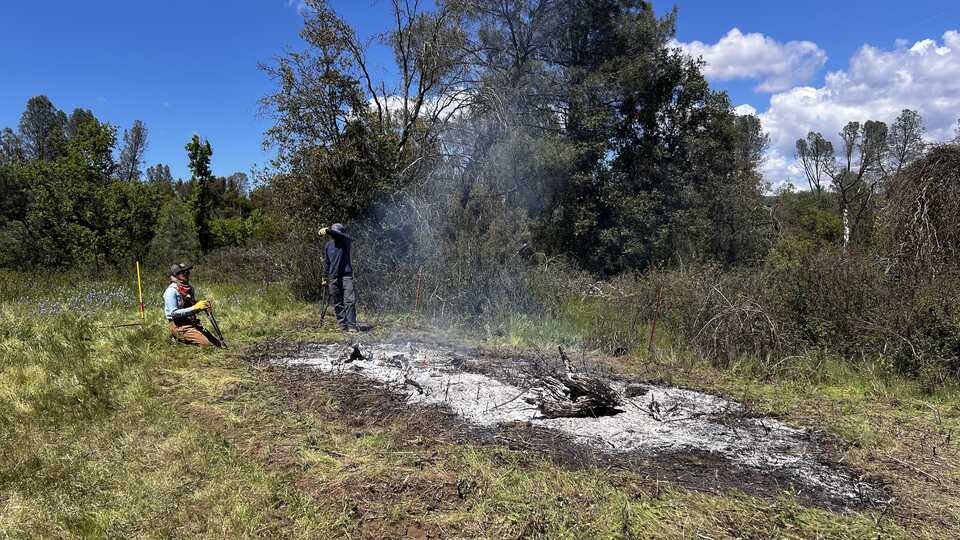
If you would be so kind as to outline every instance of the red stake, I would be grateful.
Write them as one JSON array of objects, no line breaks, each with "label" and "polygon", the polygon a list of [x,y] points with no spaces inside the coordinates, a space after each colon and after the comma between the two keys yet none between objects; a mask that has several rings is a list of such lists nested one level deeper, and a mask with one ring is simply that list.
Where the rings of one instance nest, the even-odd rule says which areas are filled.
[{"label": "red stake", "polygon": [[650,336],[648,346],[648,353],[652,354],[654,347],[654,341],[657,323],[660,315],[663,300],[662,291],[662,286],[658,286],[656,293],[655,315],[651,325]]},{"label": "red stake", "polygon": [[417,278],[417,282],[415,296],[415,300],[414,311],[418,313],[421,299],[421,294],[422,272],[418,270]]}]

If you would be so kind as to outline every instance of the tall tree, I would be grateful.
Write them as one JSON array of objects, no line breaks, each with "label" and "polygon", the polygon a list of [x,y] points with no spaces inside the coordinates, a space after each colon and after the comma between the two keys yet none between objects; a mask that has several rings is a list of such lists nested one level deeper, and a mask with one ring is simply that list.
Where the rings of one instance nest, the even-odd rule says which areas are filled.
[{"label": "tall tree", "polygon": [[249,178],[245,173],[237,172],[226,178],[226,191],[230,192],[239,197],[246,196],[249,190]]},{"label": "tall tree", "polygon": [[132,126],[129,130],[124,130],[123,137],[123,146],[121,150],[118,168],[121,180],[128,181],[139,181],[141,174],[140,168],[143,163],[143,159],[147,148],[147,129],[141,120],[135,120]]},{"label": "tall tree", "polygon": [[918,112],[905,108],[889,128],[887,159],[889,163],[886,170],[890,174],[899,174],[904,167],[923,155],[925,149],[924,136],[926,130],[921,116]]},{"label": "tall tree", "polygon": [[768,247],[768,236],[770,220],[769,213],[762,204],[764,192],[768,186],[763,182],[760,166],[770,138],[762,129],[760,119],[753,115],[736,116],[730,128],[734,137],[732,157],[733,166],[724,177],[717,178],[707,186],[704,203],[709,207],[712,226],[711,254],[725,263],[754,262],[763,257]]},{"label": "tall tree", "polygon": [[115,228],[117,221],[115,198],[112,191],[113,155],[116,133],[111,125],[88,118],[79,124],[76,134],[67,142],[62,154],[52,161],[33,160],[22,171],[31,187],[31,202],[24,222],[33,242],[34,256],[37,262],[46,266],[61,267],[79,263],[92,263],[97,265],[114,260],[122,254],[115,241],[122,236]]},{"label": "tall tree", "polygon": [[195,226],[200,243],[201,250],[206,253],[212,249],[215,242],[215,238],[211,229],[211,221],[213,217],[213,196],[211,188],[212,174],[210,167],[213,150],[208,140],[201,141],[200,137],[195,134],[189,143],[185,145],[189,161],[188,165],[192,173],[193,188],[190,202],[193,213]]},{"label": "tall tree", "polygon": [[25,153],[22,142],[15,132],[9,128],[4,128],[0,133],[0,165],[6,164],[11,165],[18,164],[24,161],[25,157]]},{"label": "tall tree", "polygon": [[157,164],[146,169],[146,179],[148,184],[155,187],[165,198],[173,198],[176,196],[174,188],[174,181],[168,165],[162,164]]},{"label": "tall tree", "polygon": [[65,138],[66,116],[62,111],[57,110],[47,96],[41,95],[28,100],[26,108],[20,119],[19,126],[19,137],[23,143],[27,160],[50,161],[62,152]]},{"label": "tall tree", "polygon": [[67,120],[65,127],[65,135],[67,139],[73,139],[80,135],[81,126],[92,120],[96,120],[95,116],[90,109],[75,108]]},{"label": "tall tree", "polygon": [[188,154],[188,166],[192,173],[193,180],[206,180],[212,177],[210,166],[213,152],[209,141],[205,140],[201,141],[199,135],[194,134],[191,140],[185,147]]},{"label": "tall tree", "polygon": [[876,121],[867,121],[866,123],[850,122],[841,130],[841,153],[829,170],[832,184],[837,193],[843,224],[843,246],[849,245],[852,230],[856,229],[864,214],[870,207],[879,184],[884,176],[884,164],[888,148],[888,129],[885,123]]},{"label": "tall tree", "polygon": [[453,2],[441,2],[433,12],[424,11],[420,2],[393,0],[388,4],[394,27],[380,37],[381,43],[393,51],[395,74],[381,79],[369,66],[367,54],[373,42],[363,40],[322,0],[307,0],[308,9],[302,36],[310,49],[280,58],[277,65],[262,67],[280,86],[277,92],[261,100],[264,107],[273,114],[276,124],[266,132],[267,142],[277,149],[278,184],[284,184],[280,191],[290,193],[291,211],[310,220],[326,219],[333,210],[346,220],[366,213],[377,199],[421,181],[431,165],[436,163],[439,133],[455,111],[462,109],[467,98],[467,64],[463,59],[462,13]]},{"label": "tall tree", "polygon": [[827,181],[835,159],[833,144],[824,138],[822,134],[810,131],[805,139],[797,139],[796,144],[796,157],[801,163],[811,191],[817,194],[821,194]]},{"label": "tall tree", "polygon": [[[571,252],[588,268],[604,275],[645,267],[675,257],[715,257],[730,262],[751,256],[737,245],[740,239],[729,233],[731,223],[752,226],[756,222],[740,212],[752,212],[758,205],[762,190],[758,174],[739,174],[737,161],[729,158],[763,137],[741,136],[727,96],[711,90],[702,73],[700,62],[671,47],[675,24],[674,13],[658,18],[650,3],[637,0],[603,0],[596,2],[565,2],[558,5],[556,38],[546,53],[563,83],[559,85],[564,136],[580,150],[571,179],[560,186],[561,197],[549,197],[553,205],[546,214],[552,222],[545,235],[553,240],[555,249]],[[751,202],[730,205],[732,198],[749,195]],[[751,169],[757,164],[749,159],[740,163]]]},{"label": "tall tree", "polygon": [[171,173],[169,166],[160,163],[146,169],[146,179],[148,183],[155,183],[159,184],[164,183],[172,184],[174,180]]},{"label": "tall tree", "polygon": [[153,237],[148,246],[148,259],[151,264],[160,265],[189,261],[195,259],[201,252],[197,233],[194,221],[190,218],[191,210],[188,205],[182,202],[173,199],[167,201],[160,210]]}]

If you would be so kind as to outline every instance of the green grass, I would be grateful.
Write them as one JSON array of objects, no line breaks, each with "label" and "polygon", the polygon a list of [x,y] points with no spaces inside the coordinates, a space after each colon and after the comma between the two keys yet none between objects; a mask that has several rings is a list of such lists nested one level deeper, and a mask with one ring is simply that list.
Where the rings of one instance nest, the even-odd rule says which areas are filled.
[{"label": "green grass", "polygon": [[[934,469],[939,460],[956,458],[956,442],[941,445],[939,457],[928,457],[931,442],[957,428],[960,402],[951,390],[928,396],[910,381],[829,360],[800,359],[787,370],[768,372],[745,359],[721,371],[681,351],[664,328],[654,358],[639,353],[617,360],[624,371],[726,393],[757,409],[800,423],[815,423],[853,443],[845,458],[870,472],[888,475],[910,512],[902,517],[876,511],[842,514],[801,506],[790,493],[774,499],[703,493],[650,483],[630,473],[561,468],[538,456],[493,447],[420,437],[409,424],[354,424],[340,420],[336,398],[317,389],[308,407],[292,407],[275,378],[240,358],[236,352],[267,340],[329,340],[339,338],[316,326],[315,307],[294,301],[283,284],[200,283],[201,294],[214,299],[231,351],[202,350],[169,344],[158,298],[164,280],[149,278],[147,326],[109,329],[109,324],[137,318],[132,283],[109,280],[97,284],[76,276],[30,276],[1,274],[0,293],[0,537],[341,537],[416,536],[418,529],[447,537],[624,538],[788,538],[943,537],[958,520],[957,466]],[[561,320],[513,319],[506,333],[489,333],[486,346],[561,345],[597,349],[598,312],[588,311],[577,318]],[[886,458],[921,454],[910,466],[942,476],[943,487],[931,488],[928,480]]]}]

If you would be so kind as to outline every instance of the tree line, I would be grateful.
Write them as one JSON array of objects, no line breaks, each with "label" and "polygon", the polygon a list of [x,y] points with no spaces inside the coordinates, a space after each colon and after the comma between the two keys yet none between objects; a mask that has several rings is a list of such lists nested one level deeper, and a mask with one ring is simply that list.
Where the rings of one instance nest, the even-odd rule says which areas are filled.
[{"label": "tree line", "polygon": [[[535,264],[559,259],[601,278],[706,260],[731,268],[785,267],[825,248],[874,249],[885,258],[894,209],[907,169],[927,155],[922,118],[906,109],[894,123],[850,122],[838,135],[838,146],[818,132],[796,142],[797,155],[810,191],[772,190],[759,173],[768,140],[757,116],[735,114],[727,95],[709,87],[700,62],[674,47],[676,12],[657,17],[651,3],[639,0],[514,0],[492,3],[475,0],[444,0],[427,9],[421,4],[391,0],[392,27],[371,39],[361,37],[323,0],[308,0],[302,34],[307,47],[260,66],[277,86],[261,103],[273,122],[264,140],[277,153],[252,191],[243,173],[218,178],[209,170],[214,148],[197,135],[184,146],[192,178],[175,181],[166,165],[143,166],[149,131],[139,120],[121,133],[83,108],[66,115],[42,95],[30,99],[18,125],[0,132],[0,265],[60,268],[125,264],[134,257],[156,261],[193,257],[263,241],[283,248],[276,256],[306,289],[318,282],[316,226],[337,221],[348,223],[371,250],[366,268],[389,276],[392,268],[434,275],[462,299],[492,298]],[[386,46],[394,55],[389,77],[369,65],[372,46]]]},{"label": "tree line", "polygon": [[441,252],[500,260],[519,251],[566,257],[594,273],[607,276],[691,257],[708,256],[734,265],[759,260],[767,246],[770,217],[764,210],[765,185],[758,170],[767,140],[756,117],[735,115],[726,94],[709,88],[700,63],[670,45],[675,33],[675,14],[657,17],[650,3],[636,0],[573,1],[521,0],[494,3],[463,0],[440,1],[435,10],[422,10],[419,3],[391,2],[394,27],[379,38],[396,58],[395,83],[376,77],[367,62],[369,44],[321,0],[312,0],[302,35],[309,49],[286,55],[264,68],[279,88],[262,102],[276,121],[266,136],[277,152],[270,188],[288,195],[281,203],[287,213],[305,224],[339,220],[387,220],[391,227],[413,228],[411,216],[433,215],[426,226]]},{"label": "tree line", "polygon": [[516,0],[493,3],[471,0],[444,0],[433,9],[397,0],[389,2],[394,27],[375,38],[395,54],[393,78],[378,77],[368,64],[373,40],[361,38],[324,0],[309,0],[302,37],[309,46],[262,67],[278,88],[261,102],[275,121],[266,140],[278,153],[266,186],[293,227],[339,220],[375,224],[382,242],[395,243],[400,254],[423,249],[401,239],[428,238],[431,253],[461,259],[468,250],[481,260],[501,260],[519,252],[566,258],[596,275],[608,276],[691,260],[713,260],[729,266],[756,266],[806,240],[808,245],[872,246],[891,181],[928,150],[921,116],[907,109],[892,123],[850,121],[838,135],[838,146],[816,131],[796,142],[796,156],[808,182],[809,193],[771,189],[759,172],[768,139],[756,115],[736,115],[726,94],[709,88],[700,63],[674,47],[676,12],[657,17],[650,2],[635,0],[568,1]]},{"label": "tree line", "polygon": [[196,257],[222,247],[246,245],[262,228],[262,213],[250,195],[247,175],[240,173],[216,178],[210,171],[211,145],[195,135],[185,148],[192,175],[188,180],[174,180],[167,165],[157,164],[144,169],[144,157],[148,144],[148,129],[139,119],[118,138],[118,128],[100,120],[88,109],[78,108],[68,115],[43,95],[30,98],[15,130],[7,126],[0,136],[0,266],[57,269],[85,266],[99,269],[127,265],[134,259],[159,263]]}]

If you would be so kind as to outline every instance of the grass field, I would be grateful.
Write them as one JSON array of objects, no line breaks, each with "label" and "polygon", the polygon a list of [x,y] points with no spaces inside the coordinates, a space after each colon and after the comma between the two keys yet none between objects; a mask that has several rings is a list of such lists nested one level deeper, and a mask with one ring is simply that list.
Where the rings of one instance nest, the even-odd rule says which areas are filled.
[{"label": "grass field", "polygon": [[[74,276],[30,277],[3,273],[0,286],[0,536],[19,537],[360,537],[693,538],[950,538],[960,532],[960,398],[954,389],[926,395],[917,385],[868,362],[846,363],[834,358],[802,358],[770,372],[746,360],[720,371],[665,341],[659,353],[608,360],[627,373],[722,393],[746,403],[756,412],[774,414],[792,423],[818,427],[842,439],[842,460],[887,484],[895,500],[885,507],[861,512],[839,513],[803,506],[788,492],[772,498],[692,490],[630,472],[564,467],[537,454],[456,439],[412,412],[389,415],[344,400],[342,392],[318,379],[269,368],[252,361],[295,342],[341,340],[341,336],[319,325],[317,307],[292,300],[284,285],[213,283],[200,291],[215,300],[230,351],[202,350],[169,344],[158,301],[162,280],[149,281],[146,327],[107,328],[111,324],[137,318],[132,286],[121,282],[98,283]],[[500,333],[470,337],[473,345],[497,349],[589,340],[588,322],[516,321]],[[408,319],[380,319],[376,335],[426,331]]]}]

